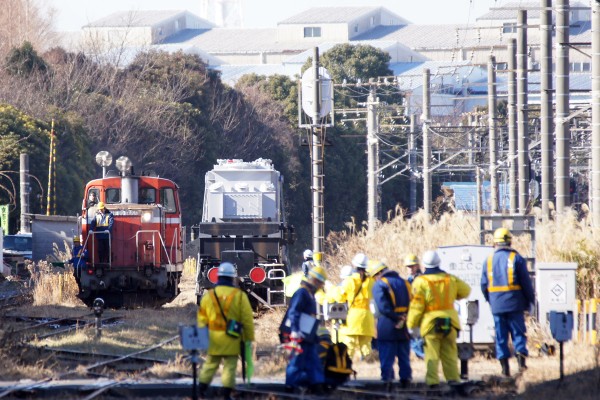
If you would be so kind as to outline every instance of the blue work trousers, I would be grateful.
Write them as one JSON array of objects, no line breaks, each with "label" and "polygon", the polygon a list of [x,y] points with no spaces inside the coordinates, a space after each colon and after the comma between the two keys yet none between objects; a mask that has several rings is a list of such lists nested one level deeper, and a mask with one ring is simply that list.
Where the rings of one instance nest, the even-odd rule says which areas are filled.
[{"label": "blue work trousers", "polygon": [[324,383],[324,371],[322,362],[318,355],[317,344],[302,343],[301,345],[303,352],[295,356],[290,361],[286,369],[286,386],[296,387],[316,385]]},{"label": "blue work trousers", "polygon": [[502,359],[509,358],[511,355],[509,348],[509,333],[512,338],[513,347],[518,354],[523,354],[524,356],[528,356],[528,351],[526,346],[527,342],[526,329],[523,311],[518,312],[514,312],[494,314],[496,349],[496,355],[497,359]]},{"label": "blue work trousers", "polygon": [[394,369],[393,367],[396,356],[398,358],[399,372],[400,379],[412,379],[412,370],[410,364],[410,340],[396,341],[388,341],[378,340],[378,346],[382,381],[390,382],[394,380]]}]

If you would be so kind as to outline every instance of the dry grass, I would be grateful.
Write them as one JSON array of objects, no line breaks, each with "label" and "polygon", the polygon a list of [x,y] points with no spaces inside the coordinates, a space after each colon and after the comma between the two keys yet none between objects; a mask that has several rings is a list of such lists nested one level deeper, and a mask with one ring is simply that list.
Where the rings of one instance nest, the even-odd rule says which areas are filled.
[{"label": "dry grass", "polygon": [[[422,212],[407,220],[399,211],[371,234],[353,224],[348,225],[348,232],[332,233],[328,238],[325,257],[331,278],[336,283],[340,266],[348,264],[355,253],[364,251],[369,257],[384,260],[406,277],[407,271],[400,267],[407,252],[421,254],[425,251],[439,246],[479,244],[479,223],[473,216],[463,213],[441,216],[438,221],[432,221]],[[85,329],[64,337],[50,338],[35,343],[54,347],[77,348],[117,354],[130,353],[177,334],[178,324],[194,324],[196,316],[195,262],[191,259],[186,261],[181,285],[182,293],[175,301],[158,310],[128,310],[123,324],[106,329],[101,340],[95,341],[93,329]],[[590,228],[570,214],[548,223],[538,222],[536,226],[536,253],[538,262],[565,261],[578,263],[578,298],[600,297],[599,279],[600,231]],[[27,309],[27,315],[50,315],[54,312],[62,317],[66,313],[81,315],[88,311],[76,298],[77,288],[70,271],[64,271],[41,265],[33,278],[35,285],[34,306]],[[525,399],[551,398],[557,389],[546,393],[541,389],[548,382],[559,378],[558,356],[537,355],[536,344],[554,343],[547,329],[529,321],[528,325],[531,356],[528,361],[529,368],[518,380],[519,396]],[[277,329],[283,317],[283,309],[263,313],[256,318],[256,342],[258,349],[271,351],[273,356],[260,358],[255,364],[255,377],[281,379],[285,376],[286,358],[275,350],[278,344]],[[589,371],[598,371],[600,362],[598,349],[593,346],[568,342],[565,346],[565,372],[573,382],[561,385],[560,393],[573,394],[581,400],[594,397],[587,397],[583,382],[592,378],[594,387],[600,382],[600,373],[591,376]],[[183,353],[176,341],[152,355],[175,359],[171,363],[154,367],[149,373],[154,376],[167,377],[175,371],[189,371],[189,365],[182,358]],[[8,376],[38,377],[52,375],[52,367],[42,362],[16,363]],[[471,361],[469,367],[473,376],[499,374],[500,368],[497,361],[480,356]],[[360,378],[379,378],[379,363],[356,362],[355,367]],[[412,358],[413,376],[422,381],[425,371],[424,361]],[[514,241],[515,248],[525,254],[529,253],[530,241],[522,236]],[[517,371],[516,361],[512,360],[511,371]],[[6,355],[0,352],[0,363],[4,364]]]},{"label": "dry grass", "polygon": [[[443,214],[438,221],[432,221],[422,210],[410,219],[405,219],[400,209],[397,214],[388,221],[382,224],[370,235],[365,228],[358,229],[355,223],[348,224],[349,231],[330,233],[326,245],[326,256],[329,274],[333,281],[339,280],[339,269],[350,262],[356,252],[364,252],[371,258],[383,260],[391,267],[397,269],[401,276],[407,276],[408,272],[405,268],[400,268],[406,255],[410,253],[421,255],[424,251],[442,246],[467,245],[479,245],[479,222],[474,215],[461,212],[453,214]],[[600,230],[589,227],[586,221],[577,221],[575,213],[568,213],[554,221],[546,222],[536,221],[535,238],[535,250],[537,262],[576,262],[578,266],[577,274],[578,298],[600,298]],[[530,255],[531,242],[528,235],[514,238],[513,246],[524,255]]]}]

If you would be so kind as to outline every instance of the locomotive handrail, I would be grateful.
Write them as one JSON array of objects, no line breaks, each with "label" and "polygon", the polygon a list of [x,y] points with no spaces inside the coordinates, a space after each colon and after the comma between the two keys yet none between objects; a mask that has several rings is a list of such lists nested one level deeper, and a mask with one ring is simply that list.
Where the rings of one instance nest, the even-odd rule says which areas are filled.
[{"label": "locomotive handrail", "polygon": [[178,239],[178,229],[176,228],[175,227],[173,236],[172,241],[170,248],[170,254],[173,254],[177,259],[177,250],[176,246]]},{"label": "locomotive handrail", "polygon": [[[88,242],[90,235],[103,234],[108,234],[109,250],[108,248],[109,256],[109,271],[112,267],[112,240],[111,236],[112,236],[110,231],[97,231],[89,230],[86,239],[84,247],[85,248]],[[95,242],[96,241],[92,240],[92,254],[91,259],[92,263],[92,267],[95,267]]]}]

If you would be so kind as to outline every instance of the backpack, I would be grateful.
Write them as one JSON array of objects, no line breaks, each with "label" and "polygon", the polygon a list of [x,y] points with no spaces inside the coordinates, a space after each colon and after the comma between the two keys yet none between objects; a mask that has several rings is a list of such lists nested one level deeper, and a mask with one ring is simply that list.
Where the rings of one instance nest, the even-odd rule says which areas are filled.
[{"label": "backpack", "polygon": [[334,387],[335,387],[344,383],[351,377],[349,376],[356,373],[352,368],[352,361],[348,354],[347,346],[343,343],[334,343],[329,346],[325,360],[324,372],[325,374],[326,383]]}]

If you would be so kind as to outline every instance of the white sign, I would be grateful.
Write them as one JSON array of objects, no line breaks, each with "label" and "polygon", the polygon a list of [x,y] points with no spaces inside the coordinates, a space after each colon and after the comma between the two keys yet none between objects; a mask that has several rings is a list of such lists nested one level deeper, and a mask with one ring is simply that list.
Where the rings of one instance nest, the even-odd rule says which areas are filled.
[{"label": "white sign", "polygon": [[549,302],[552,304],[567,304],[567,282],[560,280],[561,281],[555,280],[550,282],[549,289],[550,292],[549,297]]},{"label": "white sign", "polygon": [[456,276],[467,283],[471,288],[470,296],[466,299],[455,302],[462,328],[457,339],[457,343],[466,343],[470,342],[470,334],[467,319],[468,314],[467,305],[468,301],[477,301],[479,306],[479,317],[477,321],[473,326],[473,344],[493,344],[495,336],[494,323],[493,316],[489,305],[484,298],[480,285],[483,265],[487,258],[493,251],[493,247],[487,246],[470,245],[468,246],[454,246],[440,247],[438,250],[441,260],[441,269],[448,273]]},{"label": "white sign", "polygon": [[[319,93],[320,95],[319,112],[318,118],[322,118],[330,113],[333,107],[332,88],[332,80],[327,70],[323,67],[319,67],[319,77],[320,87]],[[304,73],[301,80],[302,82],[302,108],[307,115],[313,117],[314,109],[314,67],[309,67]]]}]

